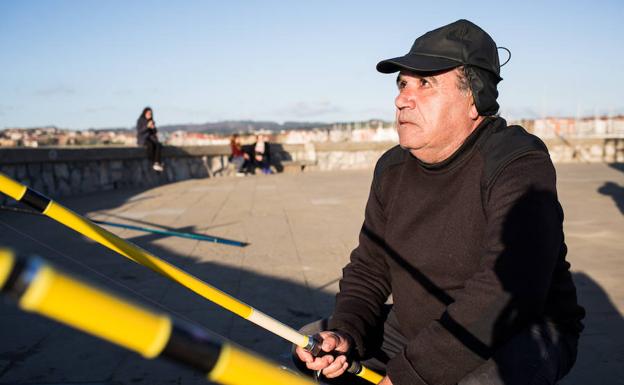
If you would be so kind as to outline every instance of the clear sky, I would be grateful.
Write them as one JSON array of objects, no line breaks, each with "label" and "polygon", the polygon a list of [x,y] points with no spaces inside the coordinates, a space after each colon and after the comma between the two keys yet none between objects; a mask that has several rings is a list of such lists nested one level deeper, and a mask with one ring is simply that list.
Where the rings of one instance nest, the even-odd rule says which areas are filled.
[{"label": "clear sky", "polygon": [[376,73],[375,66],[379,60],[405,54],[418,35],[461,18],[467,18],[488,31],[497,43],[512,50],[512,61],[501,69],[504,80],[499,84],[501,112],[507,118],[624,113],[624,0],[564,1],[322,1],[298,0],[282,1],[60,1],[0,0],[0,128],[51,125],[67,128],[131,127],[146,104],[154,108],[157,124],[194,123],[223,120],[323,121],[328,122],[377,118],[393,120],[394,76]]}]

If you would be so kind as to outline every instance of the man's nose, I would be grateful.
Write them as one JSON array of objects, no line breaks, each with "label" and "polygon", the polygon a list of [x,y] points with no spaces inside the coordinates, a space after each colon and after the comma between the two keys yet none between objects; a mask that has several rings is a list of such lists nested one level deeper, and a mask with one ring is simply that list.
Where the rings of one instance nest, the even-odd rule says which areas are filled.
[{"label": "man's nose", "polygon": [[414,100],[409,93],[405,92],[399,92],[399,93],[395,99],[395,105],[397,109],[401,110],[405,108],[414,108],[415,104]]}]

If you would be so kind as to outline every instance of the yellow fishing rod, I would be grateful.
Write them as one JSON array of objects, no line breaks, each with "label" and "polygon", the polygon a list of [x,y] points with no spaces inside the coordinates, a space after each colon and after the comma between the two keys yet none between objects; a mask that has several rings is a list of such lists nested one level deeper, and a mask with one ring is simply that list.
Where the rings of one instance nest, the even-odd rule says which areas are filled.
[{"label": "yellow fishing rod", "polygon": [[99,289],[59,271],[38,258],[25,259],[17,258],[9,251],[0,249],[0,293],[15,299],[22,310],[42,315],[140,354],[147,359],[160,357],[167,358],[205,373],[208,380],[225,385],[314,385],[313,381],[282,368],[202,329],[178,321],[163,313],[156,312]]},{"label": "yellow fishing rod", "polygon": [[[102,228],[94,223],[45,196],[16,181],[0,172],[0,191],[12,198],[25,204],[60,223],[128,258],[184,286],[214,303],[310,352],[315,356],[321,353],[321,342],[312,336],[307,336],[222,291],[131,243]],[[348,371],[376,385],[384,377],[353,360]]]}]

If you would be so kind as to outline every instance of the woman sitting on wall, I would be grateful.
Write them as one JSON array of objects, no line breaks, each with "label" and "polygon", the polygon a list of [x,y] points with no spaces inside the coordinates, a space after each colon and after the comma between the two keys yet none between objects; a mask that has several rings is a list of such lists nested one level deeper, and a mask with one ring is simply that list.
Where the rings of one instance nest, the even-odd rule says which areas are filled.
[{"label": "woman sitting on wall", "polygon": [[153,113],[151,107],[145,107],[137,122],[137,144],[141,146],[145,146],[148,154],[148,158],[152,164],[153,169],[158,172],[162,172],[164,168],[161,159],[162,146],[157,137],[157,131],[153,117]]}]

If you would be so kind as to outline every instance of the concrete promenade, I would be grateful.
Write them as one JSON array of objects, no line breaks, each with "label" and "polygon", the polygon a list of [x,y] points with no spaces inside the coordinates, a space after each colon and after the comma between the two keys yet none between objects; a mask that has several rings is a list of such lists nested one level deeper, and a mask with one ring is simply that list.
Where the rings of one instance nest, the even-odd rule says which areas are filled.
[{"label": "concrete promenade", "polygon": [[[218,178],[189,180],[146,190],[114,191],[61,199],[62,204],[93,219],[204,234],[248,242],[250,246],[243,248],[114,228],[108,229],[274,317],[296,327],[326,315],[331,311],[341,269],[357,241],[372,171],[311,172],[240,178]],[[562,384],[624,384],[624,169],[603,164],[558,165],[559,193],[566,215],[565,226],[569,255],[581,302],[588,310],[577,366]],[[44,217],[0,211],[0,245],[11,247],[23,253],[41,255],[68,271],[138,301],[162,309],[207,328],[276,362],[289,364],[289,344],[146,269]],[[138,356],[37,316],[23,313],[7,303],[0,301],[0,384],[205,384],[203,376],[163,361],[146,361]]]}]

